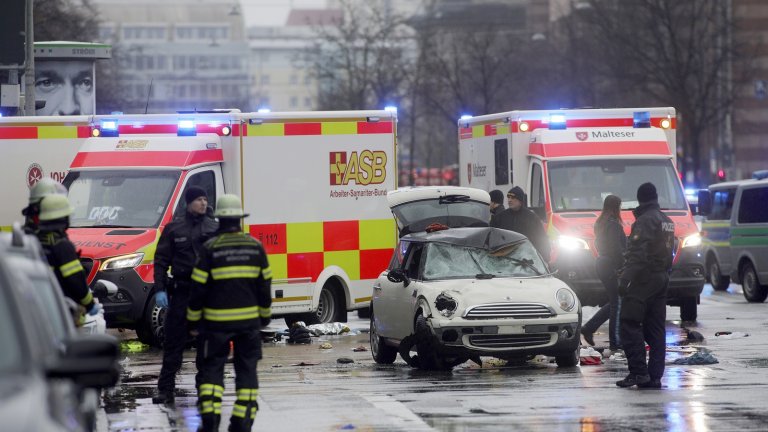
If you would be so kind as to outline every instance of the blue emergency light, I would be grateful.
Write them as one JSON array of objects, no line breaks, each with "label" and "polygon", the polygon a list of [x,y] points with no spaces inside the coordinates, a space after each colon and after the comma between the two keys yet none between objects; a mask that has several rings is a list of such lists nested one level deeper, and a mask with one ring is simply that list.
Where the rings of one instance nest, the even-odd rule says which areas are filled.
[{"label": "blue emergency light", "polygon": [[633,112],[633,128],[651,128],[651,119],[650,112],[644,111],[646,112]]},{"label": "blue emergency light", "polygon": [[178,121],[177,136],[196,136],[197,133],[196,128],[196,124],[194,120],[188,119],[183,119]]},{"label": "blue emergency light", "polygon": [[461,115],[460,120],[464,120],[471,119],[472,117],[471,115],[465,114],[463,115]]},{"label": "blue emergency light", "polygon": [[268,108],[260,108],[256,111],[259,113],[269,113],[272,111]]},{"label": "blue emergency light", "polygon": [[566,118],[564,114],[558,114],[554,113],[549,115],[549,124],[548,126],[550,130],[566,130]]},{"label": "blue emergency light", "polygon": [[398,109],[396,106],[388,105],[390,106],[385,106],[384,110],[388,112],[390,112],[397,113]]},{"label": "blue emergency light", "polygon": [[118,121],[115,119],[103,119],[100,123],[99,131],[98,135],[105,137],[118,137],[119,135]]}]

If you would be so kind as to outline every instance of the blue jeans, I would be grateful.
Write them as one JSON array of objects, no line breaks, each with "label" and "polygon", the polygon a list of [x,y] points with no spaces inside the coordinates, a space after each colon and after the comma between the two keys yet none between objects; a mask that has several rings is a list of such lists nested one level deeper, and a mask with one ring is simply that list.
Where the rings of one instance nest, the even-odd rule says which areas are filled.
[{"label": "blue jeans", "polygon": [[584,333],[595,333],[600,326],[607,320],[609,321],[609,345],[611,349],[621,348],[619,321],[620,301],[618,290],[618,281],[616,273],[617,268],[614,263],[599,256],[596,265],[596,271],[605,289],[608,296],[608,303],[602,306],[588,322],[583,325],[582,329]]}]

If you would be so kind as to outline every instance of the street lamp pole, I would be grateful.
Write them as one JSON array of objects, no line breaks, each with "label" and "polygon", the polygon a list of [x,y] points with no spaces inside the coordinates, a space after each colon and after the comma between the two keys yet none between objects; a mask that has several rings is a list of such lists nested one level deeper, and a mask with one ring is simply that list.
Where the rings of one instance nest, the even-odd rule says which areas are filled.
[{"label": "street lamp pole", "polygon": [[25,33],[26,41],[26,55],[25,70],[24,74],[25,78],[25,115],[30,116],[35,115],[35,91],[34,40],[33,17],[33,12],[34,0],[26,0],[26,11],[25,15],[26,21],[26,29]]}]

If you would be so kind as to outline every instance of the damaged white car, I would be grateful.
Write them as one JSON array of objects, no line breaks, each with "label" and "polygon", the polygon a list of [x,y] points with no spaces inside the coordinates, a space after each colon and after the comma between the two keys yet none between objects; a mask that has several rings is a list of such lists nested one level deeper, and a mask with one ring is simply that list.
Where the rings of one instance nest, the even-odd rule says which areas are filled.
[{"label": "damaged white car", "polygon": [[468,360],[481,363],[480,356],[489,356],[512,361],[524,360],[540,354],[554,356],[558,367],[572,367],[579,363],[579,329],[581,321],[581,306],[574,292],[562,281],[553,276],[527,237],[515,232],[489,227],[489,194],[483,190],[455,187],[425,187],[393,191],[388,194],[388,200],[396,219],[401,236],[388,269],[381,274],[374,286],[371,308],[370,340],[373,359],[380,364],[394,363],[398,353],[410,366],[431,370],[449,369]]}]

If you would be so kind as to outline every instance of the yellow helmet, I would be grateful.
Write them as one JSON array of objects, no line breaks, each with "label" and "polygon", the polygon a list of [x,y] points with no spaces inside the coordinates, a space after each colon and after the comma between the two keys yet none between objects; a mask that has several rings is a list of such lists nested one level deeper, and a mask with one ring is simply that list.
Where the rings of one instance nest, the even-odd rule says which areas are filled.
[{"label": "yellow helmet", "polygon": [[236,195],[230,194],[224,194],[218,198],[215,211],[214,216],[220,218],[242,218],[248,216],[243,212],[241,200]]},{"label": "yellow helmet", "polygon": [[50,221],[66,217],[72,214],[74,209],[71,206],[67,197],[59,194],[51,194],[43,197],[40,203],[40,212],[39,217],[40,221]]},{"label": "yellow helmet", "polygon": [[65,186],[49,177],[41,178],[30,190],[29,199],[29,204],[35,204],[40,202],[45,196],[53,194],[61,194],[66,195],[67,192]]}]

